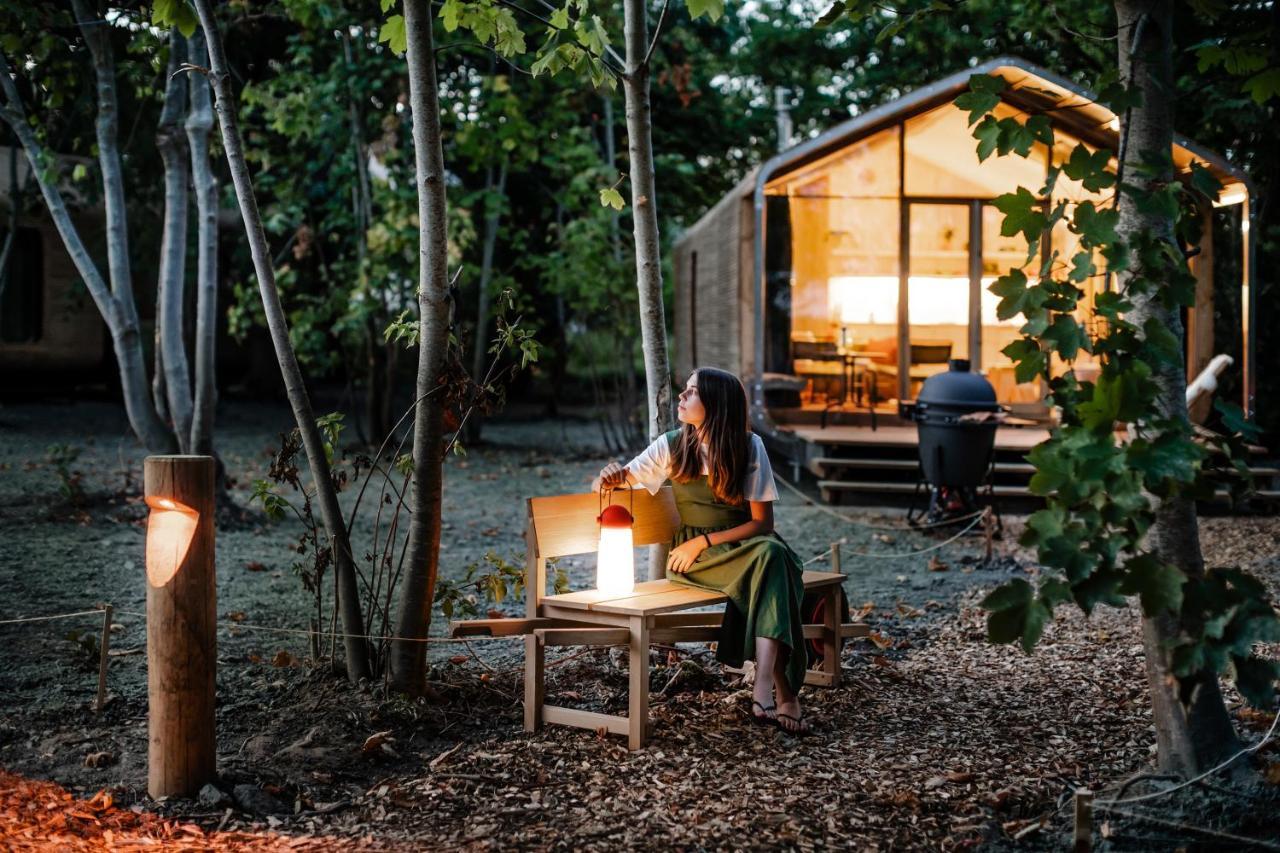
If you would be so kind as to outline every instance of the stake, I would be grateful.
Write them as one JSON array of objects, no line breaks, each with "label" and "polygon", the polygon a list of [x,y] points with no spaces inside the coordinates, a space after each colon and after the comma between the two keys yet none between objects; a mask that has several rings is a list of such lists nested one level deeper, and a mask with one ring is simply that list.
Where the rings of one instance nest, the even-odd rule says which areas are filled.
[{"label": "stake", "polygon": [[108,655],[110,643],[110,631],[112,623],[113,609],[112,604],[105,604],[102,634],[100,644],[100,659],[98,685],[95,713],[101,713],[106,699],[106,684],[108,661]]},{"label": "stake", "polygon": [[1094,796],[1093,792],[1087,789],[1077,789],[1074,794],[1074,814],[1073,853],[1089,853],[1092,849],[1092,809]]},{"label": "stake", "polygon": [[985,560],[988,564],[993,560],[994,554],[994,526],[991,506],[984,509],[982,521],[985,545]]},{"label": "stake", "polygon": [[841,563],[840,546],[840,542],[833,542],[831,545],[831,568],[834,573],[842,573]]}]

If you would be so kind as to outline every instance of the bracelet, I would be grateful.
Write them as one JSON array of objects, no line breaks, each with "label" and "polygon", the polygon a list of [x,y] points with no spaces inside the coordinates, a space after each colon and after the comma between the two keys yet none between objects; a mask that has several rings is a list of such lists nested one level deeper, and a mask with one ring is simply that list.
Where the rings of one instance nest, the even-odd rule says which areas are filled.
[{"label": "bracelet", "polygon": [[713,546],[708,533],[704,533],[704,538],[707,544],[707,549]]}]

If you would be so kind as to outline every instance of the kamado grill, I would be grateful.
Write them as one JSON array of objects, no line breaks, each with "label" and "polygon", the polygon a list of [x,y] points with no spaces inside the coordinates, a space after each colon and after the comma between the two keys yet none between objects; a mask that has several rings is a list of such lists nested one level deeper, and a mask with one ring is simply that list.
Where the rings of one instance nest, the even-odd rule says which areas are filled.
[{"label": "kamado grill", "polygon": [[[977,489],[990,482],[996,429],[1008,410],[997,402],[994,388],[986,378],[971,371],[968,359],[951,359],[948,370],[926,378],[917,400],[900,405],[900,414],[917,425],[922,484],[929,486],[930,498],[925,520],[933,524],[977,512]],[[917,511],[914,506],[908,516],[908,521],[915,521]],[[994,504],[994,491],[989,489],[989,498]]]}]

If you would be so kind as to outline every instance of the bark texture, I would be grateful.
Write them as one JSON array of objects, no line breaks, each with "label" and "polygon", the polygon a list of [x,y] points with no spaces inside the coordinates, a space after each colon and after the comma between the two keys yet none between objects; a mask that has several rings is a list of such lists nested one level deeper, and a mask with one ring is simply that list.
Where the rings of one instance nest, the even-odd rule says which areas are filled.
[{"label": "bark texture", "polygon": [[658,222],[656,207],[656,185],[653,161],[650,95],[650,67],[648,61],[648,34],[644,0],[624,0],[626,72],[623,82],[626,105],[636,269],[642,337],[648,395],[648,439],[653,440],[670,429],[672,418],[671,380],[666,337]]},{"label": "bark texture", "polygon": [[[189,172],[186,141],[181,126],[187,103],[186,82],[178,70],[186,58],[186,41],[174,27],[169,38],[170,53],[164,104],[157,129],[156,142],[162,160],[164,180],[164,205],[157,298],[157,386],[163,388],[164,400],[181,452],[191,453],[192,401],[189,368],[184,337],[185,268],[187,241]],[[160,369],[164,371],[160,382]]]},{"label": "bark texture", "polygon": [[[1239,746],[1222,698],[1216,675],[1210,672],[1194,676],[1191,704],[1182,705],[1171,669],[1169,645],[1181,632],[1177,614],[1166,612],[1143,622],[1146,662],[1161,771],[1188,776],[1201,772],[1234,752]],[[1176,179],[1172,173],[1152,176],[1139,170],[1143,152],[1170,152],[1173,141],[1172,104],[1173,97],[1171,4],[1166,0],[1117,0],[1115,5],[1119,27],[1119,68],[1122,81],[1142,90],[1142,106],[1132,109],[1126,118],[1123,171],[1126,181],[1142,188]],[[1156,556],[1194,578],[1204,575],[1195,504],[1187,497],[1153,498],[1156,517],[1146,544]],[[1159,387],[1156,404],[1159,415],[1187,421],[1185,366],[1179,361],[1159,367],[1155,377]],[[1139,211],[1130,197],[1121,195],[1118,231],[1123,240],[1138,232],[1154,233],[1176,246],[1173,218],[1158,213]],[[1140,326],[1153,316],[1183,341],[1184,333],[1179,310],[1165,308],[1151,295],[1133,297],[1135,307],[1128,318]]]},{"label": "bark texture", "polygon": [[413,461],[406,573],[397,630],[391,654],[392,680],[397,689],[414,694],[425,692],[426,643],[419,641],[427,637],[439,557],[443,448],[443,406],[440,398],[429,396],[440,387],[447,344],[450,302],[446,248],[446,195],[430,0],[405,0],[404,11],[407,40],[407,57],[420,225],[419,276],[420,341],[415,394],[416,404],[413,432]]},{"label": "bark texture", "polygon": [[[190,105],[185,127],[191,159],[191,169],[196,201],[197,247],[196,319],[194,343],[195,371],[193,411],[190,435],[191,452],[200,455],[212,455],[216,400],[217,268],[217,185],[210,156],[209,138],[214,124],[209,79],[200,73],[189,73],[188,80]],[[208,58],[203,35],[198,29],[188,43],[191,64],[208,67]]]},{"label": "bark texture", "polygon": [[304,447],[333,558],[339,611],[342,619],[348,676],[354,682],[371,676],[370,656],[359,599],[350,539],[338,501],[322,439],[290,338],[287,320],[276,283],[269,250],[249,172],[238,127],[225,54],[209,0],[195,0],[210,59],[211,79],[223,145],[245,226],[266,318],[287,394]]}]

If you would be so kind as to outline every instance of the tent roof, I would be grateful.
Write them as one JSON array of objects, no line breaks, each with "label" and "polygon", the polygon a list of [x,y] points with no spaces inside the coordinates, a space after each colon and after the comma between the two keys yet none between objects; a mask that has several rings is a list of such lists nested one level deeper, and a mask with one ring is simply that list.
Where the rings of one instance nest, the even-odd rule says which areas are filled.
[{"label": "tent roof", "polygon": [[[1054,123],[1090,144],[1115,150],[1118,146],[1117,116],[1106,106],[1098,102],[1095,94],[1059,76],[1016,57],[998,57],[946,77],[844,122],[771,158],[761,169],[759,180],[763,183],[799,168],[877,130],[952,100],[969,87],[969,78],[976,73],[1002,77],[1008,86],[1001,96],[1006,103],[1023,110],[1038,113],[1051,108],[1050,118]],[[1249,186],[1246,175],[1219,155],[1175,134],[1173,156],[1175,164],[1181,169],[1189,169],[1192,160],[1198,160],[1224,184],[1240,183]]]}]

